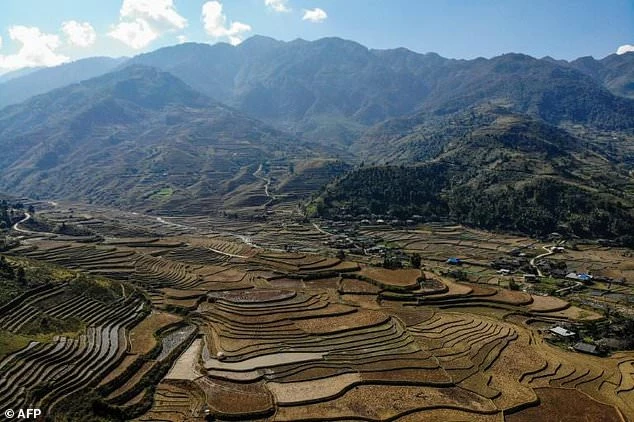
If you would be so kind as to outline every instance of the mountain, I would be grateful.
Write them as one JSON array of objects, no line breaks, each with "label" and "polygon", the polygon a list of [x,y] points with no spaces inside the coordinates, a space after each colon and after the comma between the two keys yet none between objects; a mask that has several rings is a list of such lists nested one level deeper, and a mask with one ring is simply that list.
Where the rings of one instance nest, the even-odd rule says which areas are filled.
[{"label": "mountain", "polygon": [[571,62],[570,66],[590,76],[608,88],[613,94],[630,98],[634,98],[634,53],[628,53],[620,55],[612,54],[600,60],[597,60],[591,57],[583,57]]},{"label": "mountain", "polygon": [[[618,238],[631,245],[634,226],[634,180],[626,170],[595,151],[594,146],[574,137],[567,132],[533,118],[509,112],[500,108],[479,108],[460,113],[447,119],[438,129],[456,127],[456,122],[463,123],[445,138],[435,137],[429,125],[417,126],[409,136],[416,137],[418,128],[423,132],[418,139],[422,142],[396,142],[395,149],[402,152],[408,148],[422,149],[427,160],[414,165],[414,153],[405,154],[412,158],[409,165],[363,166],[332,182],[308,208],[313,212],[330,218],[345,214],[362,215],[377,214],[406,218],[418,214],[429,220],[450,219],[465,224],[487,229],[519,232],[534,235],[543,235],[557,230],[585,237]],[[435,149],[421,148],[427,138]]]},{"label": "mountain", "polygon": [[417,107],[419,99],[426,92],[422,82],[412,75],[398,70],[360,44],[335,38],[327,38],[312,42],[297,40],[286,43],[263,37],[252,37],[236,47],[221,43],[216,45],[186,44],[162,49],[133,58],[131,62],[157,67],[172,73],[193,87],[216,99],[255,117],[292,132],[298,132],[312,139],[325,140],[333,138],[337,141],[350,142],[364,127],[389,117],[409,113]]},{"label": "mountain", "polygon": [[238,187],[260,181],[251,174],[265,161],[285,163],[288,157],[311,157],[312,152],[294,138],[218,103],[191,88],[171,74],[135,64],[112,73],[53,91],[0,111],[0,146],[4,152],[0,159],[0,189],[35,197],[54,197],[93,201],[106,204],[147,209],[211,212],[222,207],[223,197]]},{"label": "mountain", "polygon": [[4,83],[10,80],[20,77],[25,76],[29,74],[39,70],[43,68],[40,67],[34,67],[30,68],[24,68],[8,72],[1,75],[0,76],[0,83]]},{"label": "mountain", "polygon": [[634,129],[634,99],[624,97],[631,96],[634,82],[634,54],[613,55],[601,60],[583,58],[570,63],[548,57],[537,59],[521,54],[507,54],[489,59],[460,60],[446,59],[434,53],[420,54],[406,49],[374,50],[352,41],[336,38],[325,38],[310,42],[301,39],[284,42],[256,35],[237,46],[221,43],[215,45],[188,43],[162,48],[119,63],[96,58],[42,70],[0,85],[0,106],[19,101],[40,93],[133,64],[155,67],[172,74],[197,90],[216,100],[287,132],[324,144],[350,145],[369,127],[386,120],[422,112],[444,116],[468,107],[489,103],[507,106],[511,111],[530,114],[555,125],[580,124],[605,130]]},{"label": "mountain", "polygon": [[106,57],[95,57],[80,60],[50,68],[29,69],[21,70],[9,75],[10,79],[0,81],[0,109],[8,105],[19,103],[34,96],[62,87],[108,73],[124,62],[126,58],[115,59]]},{"label": "mountain", "polygon": [[591,78],[576,70],[520,54],[506,54],[489,60],[481,59],[460,63],[447,71],[427,98],[423,106],[427,110],[443,114],[450,113],[483,103],[491,103],[503,105],[516,112],[526,113],[556,125],[567,122],[584,124],[604,129],[617,129],[634,128],[634,101],[615,96]]},{"label": "mountain", "polygon": [[[503,105],[516,112],[527,113],[555,125],[573,123],[611,130],[634,128],[634,101],[613,95],[604,85],[616,84],[616,79],[594,77],[580,67],[549,58],[537,59],[522,54],[508,54],[490,59],[450,60],[433,53],[419,54],[403,48],[388,50],[371,50],[357,43],[337,38],[326,38],[311,42],[300,40],[282,42],[263,37],[252,37],[236,47],[225,44],[185,44],[161,49],[132,58],[130,62],[157,67],[172,73],[193,87],[215,99],[284,130],[301,134],[309,139],[325,142],[351,143],[366,129],[381,121],[422,111],[437,114],[450,114],[461,109],[487,103]],[[634,65],[625,63],[625,67],[631,71]]]},{"label": "mountain", "polygon": [[[334,38],[285,42],[255,36],[237,46],[188,43],[158,50],[121,62],[106,60],[100,68],[96,59],[43,70],[0,84],[0,91],[32,81],[32,86],[76,82],[0,110],[0,189],[23,195],[66,198],[155,211],[207,212],[250,209],[306,196],[335,179],[310,207],[324,215],[338,216],[342,207],[354,213],[419,214],[431,219],[444,217],[485,228],[539,234],[555,229],[585,236],[618,237],[631,227],[632,179],[622,165],[634,160],[634,100],[625,96],[633,66],[630,57],[611,56],[599,61],[587,57],[574,63],[510,53],[490,59],[452,60],[433,53],[419,54],[405,49],[373,50],[351,41]],[[89,70],[105,74],[82,81]],[[350,163],[363,161],[364,167],[350,171]]]}]

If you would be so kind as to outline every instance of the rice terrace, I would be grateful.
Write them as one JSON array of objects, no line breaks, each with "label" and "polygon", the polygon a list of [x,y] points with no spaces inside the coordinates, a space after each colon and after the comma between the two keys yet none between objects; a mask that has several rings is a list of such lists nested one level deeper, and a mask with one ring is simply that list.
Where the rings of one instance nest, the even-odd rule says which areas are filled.
[{"label": "rice terrace", "polygon": [[[374,246],[353,254],[327,245],[341,237],[339,222],[310,219],[271,207],[267,222],[218,218],[154,216],[80,204],[26,202],[32,212],[15,224],[2,258],[3,270],[19,268],[21,282],[6,285],[14,299],[4,301],[1,310],[0,397],[5,408],[38,407],[52,420],[129,419],[144,421],[236,420],[288,421],[347,420],[381,421],[456,420],[493,421],[575,420],[618,421],[634,419],[634,352],[623,350],[625,337],[606,327],[609,321],[627,324],[632,287],[627,281],[610,289],[604,281],[558,296],[555,278],[544,276],[542,282],[525,281],[530,259],[557,243],[560,252],[535,265],[566,263],[571,271],[591,271],[596,278],[632,280],[631,254],[627,249],[589,244],[543,241],[440,224],[391,227],[385,224],[345,224],[356,229],[348,238],[370,239]],[[507,272],[495,269],[503,261],[517,261],[527,269]],[[67,234],[42,231],[43,225],[65,228]],[[579,343],[593,345],[591,353],[576,350]],[[576,333],[570,338],[556,334],[555,328]],[[446,257],[461,256],[458,266]]]}]

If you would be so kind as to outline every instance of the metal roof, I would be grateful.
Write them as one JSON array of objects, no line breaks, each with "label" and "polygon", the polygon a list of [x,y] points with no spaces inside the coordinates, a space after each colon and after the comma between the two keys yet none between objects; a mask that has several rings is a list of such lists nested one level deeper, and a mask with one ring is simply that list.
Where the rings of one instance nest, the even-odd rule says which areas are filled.
[{"label": "metal roof", "polygon": [[574,349],[580,352],[595,354],[597,353],[597,347],[594,345],[582,342],[579,342],[573,346]]},{"label": "metal roof", "polygon": [[575,335],[576,333],[559,326],[552,328],[549,331],[560,336],[565,337],[570,337]]}]

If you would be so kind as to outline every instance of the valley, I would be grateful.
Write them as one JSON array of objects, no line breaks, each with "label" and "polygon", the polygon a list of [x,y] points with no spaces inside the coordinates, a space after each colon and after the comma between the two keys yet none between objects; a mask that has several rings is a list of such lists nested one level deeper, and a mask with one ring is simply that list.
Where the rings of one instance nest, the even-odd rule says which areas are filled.
[{"label": "valley", "polygon": [[565,61],[511,53],[489,58],[458,60],[403,49],[377,50],[341,38],[283,41],[256,35],[236,45],[184,43],[120,59],[98,57],[14,74],[0,85],[0,409],[39,408],[50,421],[447,421],[634,421],[634,110],[632,53]]}]

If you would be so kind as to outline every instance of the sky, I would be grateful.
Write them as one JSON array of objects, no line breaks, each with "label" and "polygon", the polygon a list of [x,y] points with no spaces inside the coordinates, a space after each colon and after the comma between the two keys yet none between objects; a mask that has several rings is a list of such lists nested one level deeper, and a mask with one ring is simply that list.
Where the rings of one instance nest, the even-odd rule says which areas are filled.
[{"label": "sky", "polygon": [[300,38],[311,40],[332,36],[353,40],[372,48],[389,48],[404,47],[421,53],[432,52],[451,58],[491,57],[510,52],[519,52],[538,57],[548,56],[569,60],[584,56],[604,57],[613,53],[634,52],[634,0],[213,0],[0,0],[0,74],[25,67],[52,66],[89,56],[131,56],[166,46],[189,41],[206,43],[227,42],[235,45],[252,35],[263,35],[286,41]]}]

